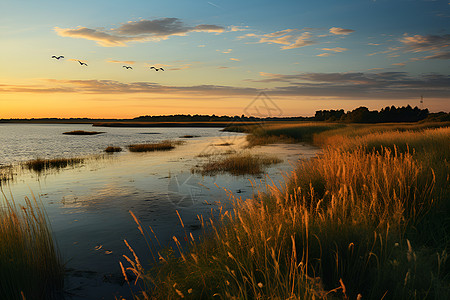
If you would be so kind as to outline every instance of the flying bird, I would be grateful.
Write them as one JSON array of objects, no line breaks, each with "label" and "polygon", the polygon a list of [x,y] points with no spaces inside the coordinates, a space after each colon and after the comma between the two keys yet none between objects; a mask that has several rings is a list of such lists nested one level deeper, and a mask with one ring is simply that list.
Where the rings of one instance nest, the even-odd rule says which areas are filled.
[{"label": "flying bird", "polygon": [[60,55],[62,56],[57,56],[53,55],[52,58],[54,58],[58,60],[62,58],[64,58],[64,56]]},{"label": "flying bird", "polygon": [[78,60],[77,60],[80,64],[81,66],[86,65],[84,66],[88,66],[87,63],[82,62]]},{"label": "flying bird", "polygon": [[123,68],[130,69],[134,69],[130,66],[125,66],[124,64]]},{"label": "flying bird", "polygon": [[155,69],[155,71],[159,71],[160,70],[164,71],[164,69],[162,68],[157,68],[153,66],[149,68],[151,69]]}]

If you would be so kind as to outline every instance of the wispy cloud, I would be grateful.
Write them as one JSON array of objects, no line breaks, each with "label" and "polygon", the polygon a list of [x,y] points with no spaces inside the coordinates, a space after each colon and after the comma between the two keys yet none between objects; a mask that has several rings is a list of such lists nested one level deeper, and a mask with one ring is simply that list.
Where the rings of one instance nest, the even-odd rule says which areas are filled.
[{"label": "wispy cloud", "polygon": [[110,59],[106,61],[109,63],[113,63],[124,64],[132,65],[136,63],[135,61],[128,61],[114,60]]},{"label": "wispy cloud", "polygon": [[416,58],[411,59],[415,61],[421,60],[438,59],[447,60],[445,59],[450,59],[450,51],[446,52],[438,52],[432,55],[426,56],[427,57]]},{"label": "wispy cloud", "polygon": [[307,46],[312,45],[318,43],[310,38],[312,38],[312,34],[308,32],[304,32],[298,37],[296,39],[294,43],[287,45],[282,47],[283,50],[288,49],[293,49]]},{"label": "wispy cloud", "polygon": [[[430,74],[413,76],[405,72],[381,72],[331,73],[315,73],[285,74],[265,73],[261,72],[262,80],[250,80],[246,82],[280,83],[280,86],[263,89],[270,94],[282,96],[320,96],[362,99],[377,99],[410,98],[425,93],[430,97],[441,98],[450,98],[450,75]],[[46,79],[42,85],[0,85],[0,92],[51,93],[66,93],[105,94],[156,93],[189,95],[255,95],[262,89],[251,87],[242,87],[215,85],[167,86],[152,82],[137,82],[127,83],[111,80],[66,80]]]},{"label": "wispy cloud", "polygon": [[316,56],[322,57],[326,57],[334,55],[330,53],[323,53],[316,55]]},{"label": "wispy cloud", "polygon": [[216,50],[216,51],[226,54],[228,54],[232,52],[232,49],[227,49],[225,50]]},{"label": "wispy cloud", "polygon": [[347,50],[349,49],[340,47],[336,47],[334,48],[323,48],[320,50],[329,51],[336,52],[338,53],[346,51],[349,51]]},{"label": "wispy cloud", "polygon": [[366,73],[362,72],[352,73],[305,73],[288,75],[284,74],[267,73],[261,72],[262,79],[249,81],[264,83],[284,83],[288,86],[274,88],[271,92],[282,94],[293,94],[315,96],[356,97],[365,98],[373,98],[377,99],[394,97],[404,98],[413,97],[425,92],[431,96],[445,98],[450,96],[450,91],[447,86],[450,86],[450,75],[433,74],[429,74],[417,76],[412,76],[405,72],[374,72]]},{"label": "wispy cloud", "polygon": [[435,51],[441,51],[445,48],[450,47],[450,34],[440,35],[419,35],[409,36],[405,34],[403,38],[399,40],[406,46],[406,50],[414,52]]},{"label": "wispy cloud", "polygon": [[348,35],[356,31],[351,29],[346,29],[338,27],[333,27],[329,29],[329,32],[335,35]]},{"label": "wispy cloud", "polygon": [[180,19],[176,18],[160,18],[162,19],[131,21],[122,25],[117,28],[109,30],[97,29],[93,29],[85,27],[69,28],[63,28],[55,27],[54,29],[58,35],[66,37],[80,38],[95,41],[100,45],[106,47],[126,46],[130,42],[142,42],[151,40],[156,41],[169,38],[171,36],[180,36],[185,35],[191,32],[199,32],[220,33],[226,30],[223,26],[208,24],[201,24],[194,26],[185,25]]},{"label": "wispy cloud", "polygon": [[249,30],[249,26],[239,26],[231,25],[230,27],[229,25],[229,30],[232,32],[242,31],[246,31]]},{"label": "wispy cloud", "polygon": [[230,60],[235,61],[240,61],[240,59],[236,58],[230,58]]},{"label": "wispy cloud", "polygon": [[[245,38],[259,38],[259,43],[280,44],[282,50],[294,49],[312,45],[317,44],[319,38],[329,37],[331,35],[329,33],[325,34],[320,34],[320,29],[309,28],[299,29],[291,28],[270,33],[262,34],[249,33],[245,35],[238,37],[242,39]],[[353,30],[334,27],[328,31],[336,35],[347,35],[355,31]],[[339,52],[339,50],[345,51],[345,48],[336,47],[335,50],[329,50],[332,51]],[[314,34],[312,33],[314,30]]]}]

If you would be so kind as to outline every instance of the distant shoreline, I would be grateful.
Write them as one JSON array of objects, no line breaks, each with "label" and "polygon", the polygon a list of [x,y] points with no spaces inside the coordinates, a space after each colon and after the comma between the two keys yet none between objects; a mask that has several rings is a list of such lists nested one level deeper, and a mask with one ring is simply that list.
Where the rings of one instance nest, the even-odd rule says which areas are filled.
[{"label": "distant shoreline", "polygon": [[[93,126],[98,127],[193,127],[206,128],[204,127],[213,128],[223,128],[233,124],[232,122],[99,122],[97,123],[93,123]],[[259,122],[236,122],[240,125],[252,125],[259,124]]]}]

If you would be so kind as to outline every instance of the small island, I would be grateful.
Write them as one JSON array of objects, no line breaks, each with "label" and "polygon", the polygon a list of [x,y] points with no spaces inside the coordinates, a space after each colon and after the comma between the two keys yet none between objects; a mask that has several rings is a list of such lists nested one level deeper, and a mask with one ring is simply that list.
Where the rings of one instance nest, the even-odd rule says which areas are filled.
[{"label": "small island", "polygon": [[104,133],[104,132],[91,131],[75,130],[76,131],[65,132],[62,134],[69,135],[94,135]]}]

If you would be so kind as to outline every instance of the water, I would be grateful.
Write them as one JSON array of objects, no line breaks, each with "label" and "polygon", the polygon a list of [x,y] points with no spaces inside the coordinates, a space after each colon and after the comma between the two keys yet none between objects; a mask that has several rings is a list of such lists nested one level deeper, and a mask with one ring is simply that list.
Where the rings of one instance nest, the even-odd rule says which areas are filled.
[{"label": "water", "polygon": [[[243,134],[235,133],[222,133],[219,128],[125,128],[93,127],[89,124],[5,124],[0,123],[0,165],[5,165],[38,158],[72,157],[100,153],[108,146],[114,146],[125,147],[130,144],[139,143],[156,142],[168,139],[179,139],[179,137],[186,135],[192,135],[202,137],[202,138],[216,136],[238,136]],[[75,130],[94,131],[100,131],[105,133],[95,135],[86,136],[68,135],[64,135],[61,133]]]},{"label": "water", "polygon": [[[4,165],[37,157],[67,157],[101,153],[107,145],[123,146],[133,143],[157,141],[166,139],[185,140],[186,143],[166,152],[138,153],[122,152],[89,161],[79,166],[40,174],[26,172],[18,174],[14,180],[1,187],[6,194],[11,193],[18,202],[33,193],[42,200],[49,217],[54,235],[69,270],[65,287],[67,299],[114,299],[113,295],[131,298],[128,286],[124,284],[118,261],[125,262],[122,256],[131,254],[123,242],[124,238],[132,245],[142,261],[150,260],[151,256],[130,214],[130,210],[141,220],[145,228],[152,227],[157,234],[162,245],[173,245],[172,237],[177,236],[182,242],[185,230],[197,237],[200,233],[198,215],[210,216],[211,209],[229,205],[229,200],[223,188],[228,189],[244,200],[251,197],[254,191],[252,185],[258,189],[263,189],[268,178],[280,186],[284,176],[300,158],[308,158],[316,155],[318,149],[304,145],[273,145],[253,148],[251,152],[275,154],[285,161],[266,169],[265,176],[232,176],[224,174],[215,176],[201,176],[191,173],[192,168],[205,162],[210,158],[197,155],[229,151],[240,151],[245,139],[245,135],[224,133],[216,128],[104,128],[98,127],[94,130],[107,132],[97,136],[65,136],[62,132],[76,130],[93,130],[89,125],[35,125],[9,124],[0,126],[1,145],[0,154]],[[179,139],[186,134],[200,136],[192,139]],[[183,218],[185,229],[180,226],[177,210]],[[231,146],[217,146],[225,142],[232,142]],[[161,134],[141,134],[154,132]]]}]

